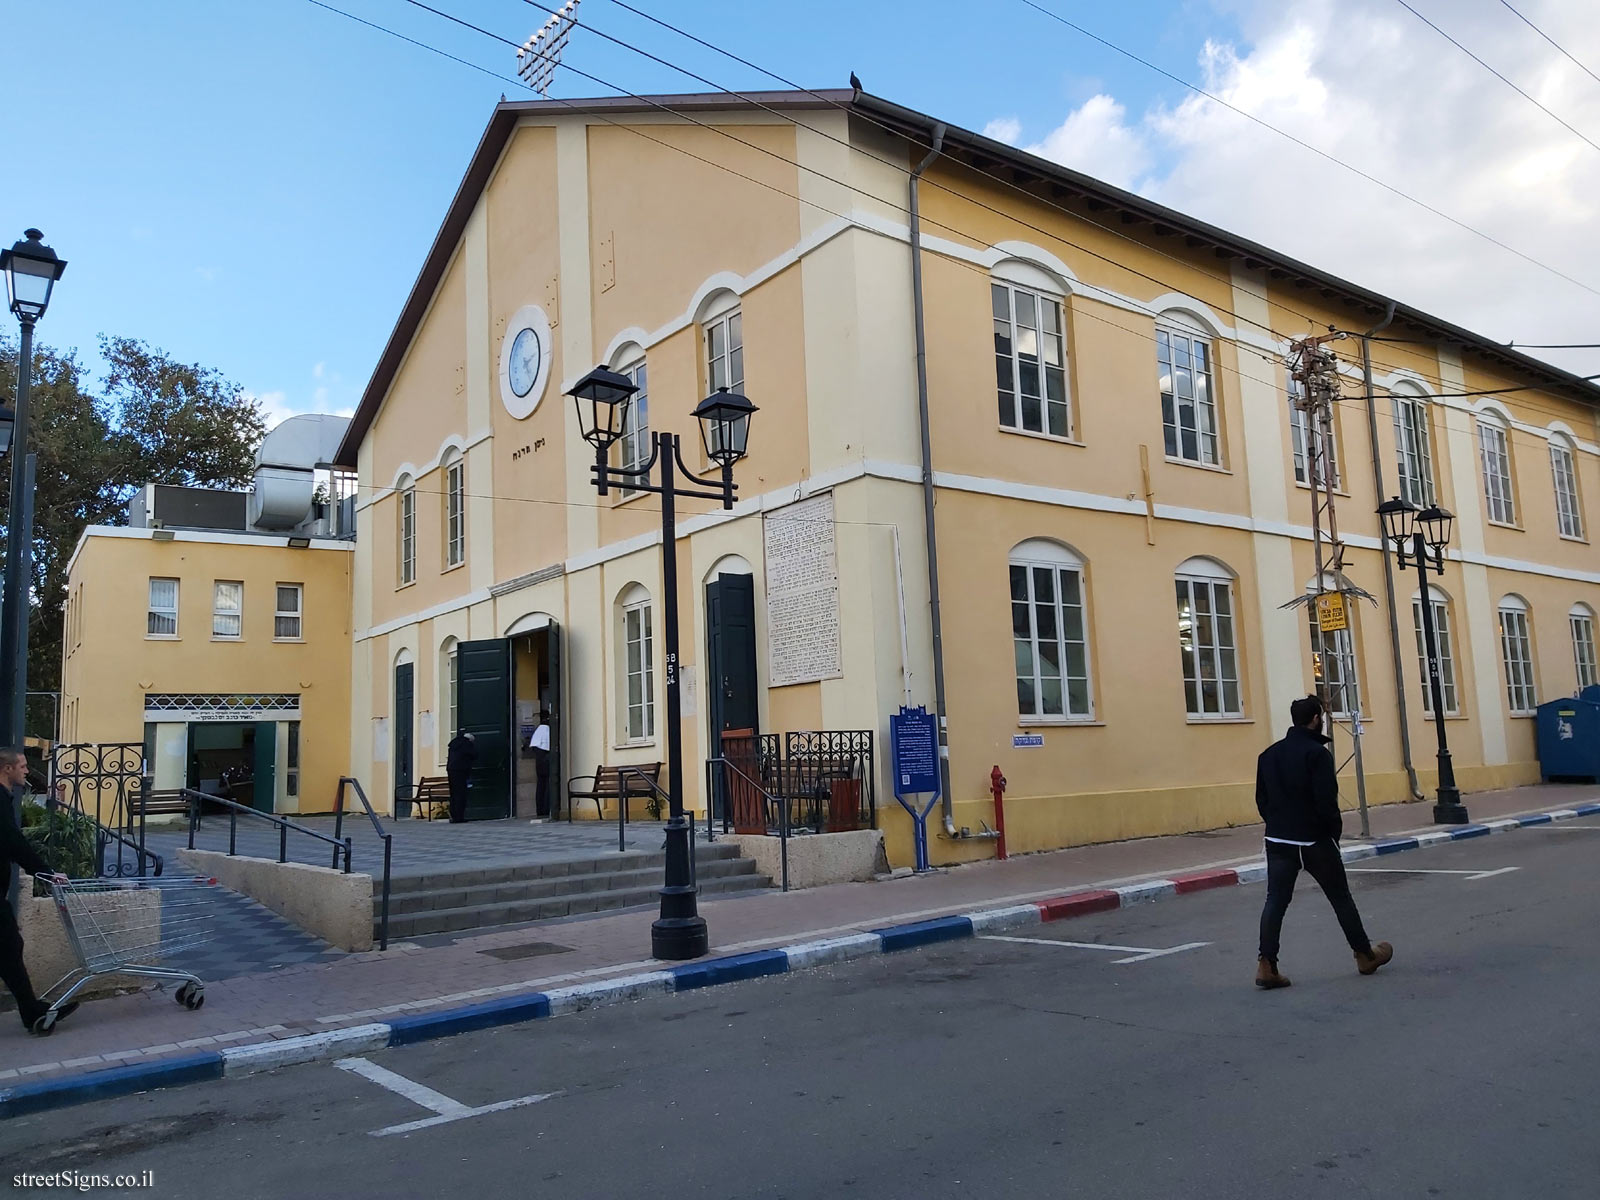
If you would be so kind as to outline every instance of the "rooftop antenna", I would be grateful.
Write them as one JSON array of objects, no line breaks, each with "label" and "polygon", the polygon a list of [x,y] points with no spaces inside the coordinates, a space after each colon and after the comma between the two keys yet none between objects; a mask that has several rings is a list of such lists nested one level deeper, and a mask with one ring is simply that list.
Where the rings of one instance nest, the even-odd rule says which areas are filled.
[{"label": "rooftop antenna", "polygon": [[548,99],[548,91],[572,30],[577,23],[576,12],[580,0],[567,0],[517,51],[519,76],[544,99]]}]

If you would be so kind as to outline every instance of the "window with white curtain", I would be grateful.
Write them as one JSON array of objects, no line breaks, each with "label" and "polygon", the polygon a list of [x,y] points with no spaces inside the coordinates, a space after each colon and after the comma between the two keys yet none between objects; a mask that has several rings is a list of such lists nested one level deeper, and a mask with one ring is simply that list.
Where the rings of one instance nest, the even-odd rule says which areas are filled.
[{"label": "window with white curtain", "polygon": [[1512,481],[1508,429],[1496,418],[1485,417],[1478,420],[1478,431],[1482,474],[1488,517],[1491,522],[1513,526],[1516,520],[1515,505]]},{"label": "window with white curtain", "polygon": [[1391,393],[1398,464],[1398,483],[1400,496],[1419,508],[1434,504],[1434,490],[1428,408],[1426,398],[1407,392]]},{"label": "window with white curtain", "polygon": [[1582,540],[1585,535],[1577,477],[1576,461],[1572,449],[1563,440],[1555,439],[1550,442],[1550,455],[1558,518],[1558,528],[1562,537]]},{"label": "window with white curtain", "polygon": [[1221,454],[1210,334],[1177,314],[1167,313],[1157,320],[1156,338],[1166,457],[1208,466],[1221,465]]},{"label": "window with white curtain", "polygon": [[303,635],[303,586],[297,583],[278,583],[276,587],[276,596],[274,620],[274,638],[280,640],[300,640]]},{"label": "window with white curtain", "polygon": [[1037,539],[1022,543],[1012,551],[1008,565],[1019,718],[1025,720],[1090,720],[1094,714],[1089,662],[1086,588],[1082,559],[1058,543]]},{"label": "window with white curtain", "polygon": [[1236,718],[1243,715],[1232,574],[1211,559],[1197,558],[1189,560],[1179,568],[1175,579],[1179,641],[1187,711],[1191,720]]},{"label": "window with white curtain", "polygon": [[1578,603],[1569,610],[1569,629],[1572,642],[1578,689],[1583,689],[1600,683],[1600,670],[1597,666],[1597,661],[1594,611],[1584,604]]},{"label": "window with white curtain", "polygon": [[243,583],[238,581],[214,581],[213,622],[213,639],[236,640],[242,637],[242,601]]},{"label": "window with white curtain", "polygon": [[[1452,627],[1447,597],[1438,588],[1429,587],[1430,610],[1435,632],[1441,695],[1445,714],[1450,717],[1459,715],[1459,696],[1454,665]],[[1428,663],[1421,594],[1417,592],[1413,598],[1413,620],[1419,669],[1422,687],[1424,713],[1431,716],[1434,710]]]},{"label": "window with white curtain", "polygon": [[1527,602],[1518,596],[1508,595],[1501,600],[1499,607],[1500,636],[1508,707],[1513,715],[1531,715],[1537,707],[1537,700],[1531,643],[1531,623]]},{"label": "window with white curtain", "polygon": [[179,580],[169,578],[150,578],[148,592],[147,636],[176,638],[179,631],[178,612]]},{"label": "window with white curtain", "polygon": [[1065,438],[1073,436],[1066,370],[1065,316],[1060,298],[1040,290],[996,279],[991,285],[1000,426],[1010,429]]}]

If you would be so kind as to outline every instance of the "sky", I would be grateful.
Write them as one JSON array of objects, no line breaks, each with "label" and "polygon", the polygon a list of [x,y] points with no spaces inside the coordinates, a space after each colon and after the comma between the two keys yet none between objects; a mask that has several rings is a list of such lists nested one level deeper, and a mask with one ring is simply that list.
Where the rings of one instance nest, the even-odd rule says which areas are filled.
[{"label": "sky", "polygon": [[[870,92],[1029,149],[1258,241],[1496,339],[1528,343],[1600,342],[1600,144],[1600,88],[1600,26],[1586,0],[1412,0],[1411,5],[1554,113],[1543,112],[1394,0],[1120,0],[860,1],[852,6],[800,6],[732,0],[627,2],[808,88],[843,87],[853,69]],[[37,336],[98,369],[97,334],[128,335],[221,371],[261,399],[270,416],[353,410],[496,101],[520,95],[514,49],[402,0],[327,0],[347,12],[478,65],[473,69],[302,0],[27,3],[0,0],[0,29],[26,29],[33,54],[6,58],[10,150],[0,174],[0,240],[37,225],[69,266]],[[552,97],[715,90],[674,66],[733,90],[782,87],[770,77],[653,25],[611,0],[581,0],[582,21],[563,62],[615,87],[560,71]],[[527,0],[429,0],[432,6],[521,43],[547,16]],[[1478,231],[1471,233],[1050,18],[1046,9]],[[1600,373],[1600,350],[1536,351],[1580,374]]]}]

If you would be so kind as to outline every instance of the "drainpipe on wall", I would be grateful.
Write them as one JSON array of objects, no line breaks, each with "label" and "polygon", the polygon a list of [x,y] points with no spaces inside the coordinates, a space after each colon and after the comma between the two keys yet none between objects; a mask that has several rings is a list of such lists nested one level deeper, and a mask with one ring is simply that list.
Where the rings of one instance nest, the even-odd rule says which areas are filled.
[{"label": "drainpipe on wall", "polygon": [[924,306],[921,261],[919,179],[941,152],[947,126],[941,122],[933,125],[930,151],[910,174],[908,203],[912,277],[925,534],[931,623],[936,717],[938,730],[942,800],[942,820],[946,838],[994,837],[992,832],[975,835],[954,826],[949,759],[945,680],[935,515],[935,497],[931,446]]},{"label": "drainpipe on wall", "polygon": [[[1380,557],[1382,561],[1389,620],[1390,645],[1395,679],[1400,747],[1412,798],[1421,802],[1427,798],[1421,790],[1413,760],[1409,732],[1404,677],[1404,659],[1400,634],[1392,560],[1380,532]],[[1363,369],[1375,493],[1380,504],[1384,498],[1370,343],[1371,337],[1389,326],[1395,315],[1396,303],[1390,299],[1384,319],[1362,335]]]}]

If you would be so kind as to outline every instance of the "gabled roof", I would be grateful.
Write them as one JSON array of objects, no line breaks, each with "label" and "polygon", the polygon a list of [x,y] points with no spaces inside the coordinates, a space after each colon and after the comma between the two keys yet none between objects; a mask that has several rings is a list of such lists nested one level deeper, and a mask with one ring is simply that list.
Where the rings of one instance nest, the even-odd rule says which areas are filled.
[{"label": "gabled roof", "polygon": [[1107,212],[1132,229],[1147,224],[1156,236],[1181,236],[1189,249],[1212,249],[1221,260],[1241,259],[1251,268],[1338,301],[1375,325],[1393,303],[1396,327],[1442,342],[1456,343],[1486,359],[1504,364],[1575,400],[1600,407],[1600,386],[1548,363],[1192,217],[1014,147],[860,91],[837,89],[740,94],[716,93],[601,98],[567,101],[503,101],[496,106],[375,368],[337,454],[336,464],[354,468],[360,443],[370,427],[465,230],[469,218],[521,117],[596,114],[609,119],[625,113],[672,111],[692,113],[843,108],[873,124],[898,132],[918,147],[930,147],[936,128],[944,127],[943,155],[976,169],[1000,175],[1053,205],[1080,201],[1092,212]]}]

